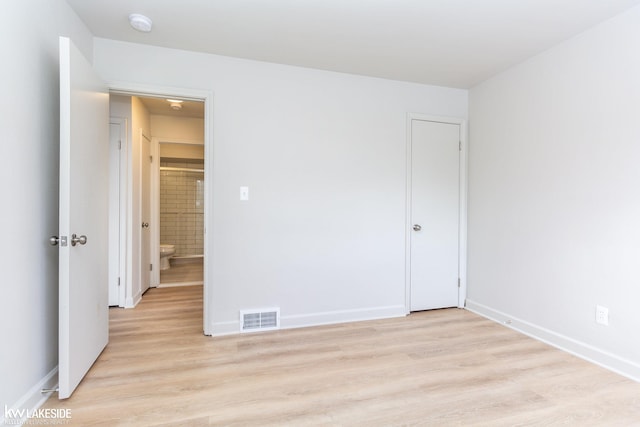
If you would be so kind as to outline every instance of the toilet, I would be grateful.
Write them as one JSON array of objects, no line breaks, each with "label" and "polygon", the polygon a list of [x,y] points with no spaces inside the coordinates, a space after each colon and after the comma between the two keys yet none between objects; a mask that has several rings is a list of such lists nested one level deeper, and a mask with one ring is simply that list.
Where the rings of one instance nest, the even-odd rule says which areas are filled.
[{"label": "toilet", "polygon": [[160,270],[166,270],[170,268],[170,260],[171,256],[175,254],[175,245],[169,244],[160,244]]}]

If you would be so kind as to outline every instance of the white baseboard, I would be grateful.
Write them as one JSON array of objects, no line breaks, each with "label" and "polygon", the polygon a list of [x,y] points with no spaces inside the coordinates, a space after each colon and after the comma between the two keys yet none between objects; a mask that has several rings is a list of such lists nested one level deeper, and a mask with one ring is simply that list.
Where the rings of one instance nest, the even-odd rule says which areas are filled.
[{"label": "white baseboard", "polygon": [[5,419],[5,407],[0,408],[1,411],[0,426],[11,426],[22,425],[26,420],[26,412],[32,413],[42,406],[52,393],[42,393],[43,388],[52,390],[58,388],[58,368],[57,366],[52,370],[17,401],[8,410],[14,413],[24,413],[25,416],[19,419]]},{"label": "white baseboard", "polygon": [[574,355],[595,364],[638,382],[640,382],[640,365],[611,353],[547,329],[509,315],[509,314],[496,310],[482,304],[467,300],[465,308],[470,311],[494,321],[550,345]]},{"label": "white baseboard", "polygon": [[127,298],[126,297],[124,309],[125,308],[135,308],[137,304],[141,301],[142,296],[142,292],[138,292],[135,296]]},{"label": "white baseboard", "polygon": [[160,284],[155,287],[157,288],[180,287],[189,286],[197,286],[197,285],[201,286],[203,285],[203,281],[194,281],[192,282],[169,283],[160,283]]},{"label": "white baseboard", "polygon": [[[406,309],[404,305],[393,306],[326,312],[315,313],[300,315],[281,316],[280,321],[280,329],[289,329],[359,321],[374,320],[386,318],[401,317],[406,316]],[[219,322],[213,324],[213,336],[220,336],[236,334],[240,334],[240,320],[235,321]]]},{"label": "white baseboard", "polygon": [[281,316],[281,327],[285,329],[325,325],[341,323],[382,319],[386,318],[401,317],[405,317],[407,313],[404,305],[399,305],[395,306],[379,307],[370,308],[317,313],[288,316]]}]

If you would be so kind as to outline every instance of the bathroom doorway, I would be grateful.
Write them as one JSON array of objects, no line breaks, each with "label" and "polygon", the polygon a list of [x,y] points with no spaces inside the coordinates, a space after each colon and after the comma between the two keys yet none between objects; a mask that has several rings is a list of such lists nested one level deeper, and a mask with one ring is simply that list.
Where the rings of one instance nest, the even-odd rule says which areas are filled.
[{"label": "bathroom doorway", "polygon": [[175,286],[203,285],[204,208],[204,146],[200,143],[174,139],[169,140],[165,139],[153,139],[158,147],[159,161],[156,175],[158,192],[158,199],[156,203],[158,223],[159,252],[158,287]]}]

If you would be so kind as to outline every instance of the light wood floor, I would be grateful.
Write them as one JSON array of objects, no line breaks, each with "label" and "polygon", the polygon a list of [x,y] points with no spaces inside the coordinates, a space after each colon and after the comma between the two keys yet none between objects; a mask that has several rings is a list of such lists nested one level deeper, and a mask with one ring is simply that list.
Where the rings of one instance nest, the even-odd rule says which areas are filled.
[{"label": "light wood floor", "polygon": [[187,258],[185,259],[173,259],[170,261],[171,265],[170,269],[160,271],[160,282],[161,286],[166,285],[170,285],[178,283],[189,283],[198,282],[203,283],[203,258]]},{"label": "light wood floor", "polygon": [[72,425],[137,426],[307,426],[423,426],[473,425],[488,426],[625,426],[640,425],[640,384],[634,382],[555,349],[464,310],[454,309],[417,313],[403,318],[213,338],[202,336],[202,286],[151,289],[136,309],[110,309],[111,329],[109,345],[70,399],[59,402],[54,395],[44,407],[72,409]]}]

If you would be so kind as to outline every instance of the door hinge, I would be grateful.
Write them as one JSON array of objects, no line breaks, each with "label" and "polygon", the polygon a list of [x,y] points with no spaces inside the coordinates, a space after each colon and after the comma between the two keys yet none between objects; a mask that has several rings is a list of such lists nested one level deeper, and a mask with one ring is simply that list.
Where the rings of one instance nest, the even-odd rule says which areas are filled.
[{"label": "door hinge", "polygon": [[462,151],[462,144],[460,140],[459,143],[459,151]]},{"label": "door hinge", "polygon": [[150,264],[150,271],[153,271],[153,264]]},{"label": "door hinge", "polygon": [[458,278],[458,288],[460,288],[461,284],[461,280],[462,279]]},{"label": "door hinge", "polygon": [[120,286],[121,284],[121,280],[119,276],[117,279],[117,286]]},{"label": "door hinge", "polygon": [[153,161],[153,156],[149,156],[150,160],[150,163],[154,162]]},{"label": "door hinge", "polygon": [[118,143],[118,149],[121,150],[122,146],[122,140],[119,140]]}]

